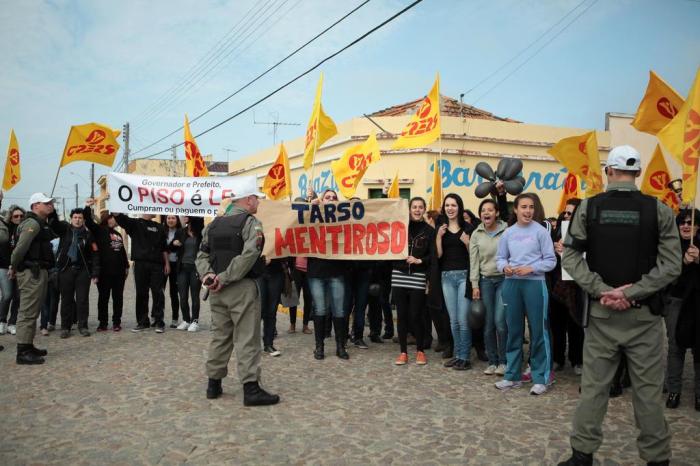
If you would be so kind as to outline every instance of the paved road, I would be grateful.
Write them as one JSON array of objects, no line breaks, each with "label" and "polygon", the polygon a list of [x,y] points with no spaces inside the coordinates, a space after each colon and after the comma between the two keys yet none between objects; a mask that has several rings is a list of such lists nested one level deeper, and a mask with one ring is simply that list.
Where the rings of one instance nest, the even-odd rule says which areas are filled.
[{"label": "paved road", "polygon": [[[162,334],[106,333],[60,340],[57,333],[38,338],[38,346],[49,348],[48,362],[42,366],[15,366],[14,336],[0,336],[6,350],[0,353],[0,464],[69,464],[73,465],[132,464],[371,464],[554,464],[569,454],[568,434],[577,398],[577,379],[570,369],[558,374],[555,389],[541,397],[529,396],[526,389],[502,393],[493,388],[494,377],[482,375],[483,363],[477,363],[474,371],[458,372],[442,368],[436,353],[428,352],[429,365],[392,366],[398,348],[396,344],[373,345],[367,350],[350,349],[351,360],[342,362],[333,355],[320,363],[312,359],[313,335],[287,334],[288,316],[278,313],[279,338],[275,345],[284,352],[280,358],[263,358],[263,382],[266,387],[282,396],[282,403],[273,407],[243,408],[241,388],[234,377],[224,380],[224,397],[211,402],[204,397],[206,380],[203,369],[208,340],[209,311],[205,304],[202,315],[204,331],[195,334],[172,330]],[[604,428],[606,440],[597,457],[603,465],[642,464],[637,454],[630,394],[611,401]],[[700,465],[700,414],[692,409],[691,366],[687,367],[682,406],[667,413],[673,434],[674,465]],[[132,279],[127,288],[125,330],[134,325]],[[96,313],[93,294],[90,326],[94,329]]]}]

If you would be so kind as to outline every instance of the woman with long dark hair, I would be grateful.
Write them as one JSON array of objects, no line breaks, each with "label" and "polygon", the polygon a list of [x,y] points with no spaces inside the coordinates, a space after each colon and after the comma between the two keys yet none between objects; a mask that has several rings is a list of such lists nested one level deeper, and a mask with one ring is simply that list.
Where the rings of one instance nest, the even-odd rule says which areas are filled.
[{"label": "woman with long dark hair", "polygon": [[[195,332],[199,330],[200,296],[201,282],[197,273],[195,263],[202,239],[202,233],[204,226],[204,218],[194,217],[185,217],[185,226],[178,232],[177,237],[182,246],[178,249],[176,266],[177,280],[177,288],[179,295],[179,301],[183,321],[177,326],[177,330],[186,330],[190,332]],[[190,311],[190,298],[191,300],[191,314]]]},{"label": "woman with long dark hair", "polygon": [[547,391],[551,369],[551,351],[549,339],[548,314],[548,292],[545,282],[545,273],[553,269],[556,263],[552,240],[549,234],[536,218],[536,199],[531,193],[524,193],[517,196],[514,201],[515,222],[505,231],[499,243],[496,257],[498,270],[506,275],[502,291],[504,305],[506,309],[507,333],[506,371],[503,380],[495,384],[498,389],[505,390],[522,386],[522,369],[524,321],[526,315],[530,326],[530,358],[533,386],[529,393],[539,396]]},{"label": "woman with long dark hair", "polygon": [[471,369],[470,357],[471,343],[471,330],[467,322],[468,313],[471,300],[465,297],[469,264],[468,248],[471,230],[463,215],[464,211],[462,198],[453,192],[444,197],[442,208],[441,223],[437,228],[436,239],[436,248],[440,266],[442,290],[446,307],[448,311],[454,346],[454,357],[445,363],[445,367],[451,367],[456,370],[466,370]]},{"label": "woman with long dark hair", "polygon": [[498,270],[496,260],[496,253],[499,241],[507,227],[507,223],[499,219],[499,208],[497,202],[492,199],[485,199],[480,204],[478,210],[481,222],[472,235],[470,241],[470,278],[472,285],[472,300],[482,299],[486,313],[484,333],[485,344],[488,360],[488,366],[484,372],[487,375],[504,375],[506,366],[506,347],[507,330],[501,289],[504,281],[504,274]]},{"label": "woman with long dark hair", "polygon": [[169,283],[169,293],[172,310],[172,320],[170,328],[178,328],[179,312],[178,272],[177,268],[178,253],[183,244],[181,238],[178,238],[178,233],[182,227],[179,217],[175,215],[161,215],[161,223],[165,224],[167,235],[167,243],[168,259],[170,266],[170,273],[165,277],[165,281]]},{"label": "woman with long dark hair", "polygon": [[392,273],[392,294],[393,300],[396,305],[398,322],[398,335],[401,352],[395,364],[404,366],[408,361],[407,342],[409,326],[416,339],[416,364],[424,366],[427,362],[424,352],[426,287],[426,274],[430,260],[431,245],[434,240],[434,229],[424,221],[423,216],[427,205],[423,198],[415,197],[409,201],[408,255],[407,259],[394,262]]},{"label": "woman with long dark hair", "polygon": [[19,303],[19,292],[16,279],[11,279],[7,272],[10,265],[10,257],[17,241],[17,227],[24,219],[26,211],[17,205],[12,205],[8,210],[7,218],[3,222],[7,227],[8,233],[8,237],[7,241],[0,245],[0,287],[2,294],[2,298],[0,302],[0,335],[8,332],[14,336],[16,333],[16,323],[18,315]]},{"label": "woman with long dark hair", "polygon": [[117,222],[109,212],[102,212],[100,216],[100,223],[96,224],[93,219],[91,206],[95,204],[93,199],[87,199],[83,214],[86,226],[96,239],[100,263],[100,272],[97,283],[98,293],[98,323],[97,332],[103,332],[108,330],[108,310],[109,300],[111,294],[113,311],[112,316],[112,330],[116,332],[121,331],[121,322],[123,307],[123,295],[125,282],[129,271],[129,264],[122,235],[116,230]]}]

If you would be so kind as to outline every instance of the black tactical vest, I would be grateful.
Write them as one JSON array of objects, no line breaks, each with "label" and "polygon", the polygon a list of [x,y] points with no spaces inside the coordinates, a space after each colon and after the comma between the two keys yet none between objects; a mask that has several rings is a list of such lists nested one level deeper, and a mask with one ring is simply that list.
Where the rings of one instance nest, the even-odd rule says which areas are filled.
[{"label": "black tactical vest", "polygon": [[638,191],[628,191],[612,190],[598,195],[588,200],[587,211],[587,250],[586,260],[591,271],[598,273],[606,284],[615,287],[637,282],[655,266],[656,262],[659,237],[657,215],[657,200]]},{"label": "black tactical vest", "polygon": [[54,267],[55,260],[52,248],[51,241],[55,236],[45,220],[41,219],[32,212],[28,212],[25,217],[33,219],[39,224],[40,232],[34,237],[24,258],[22,264],[24,268],[34,267],[38,265],[41,268],[48,269]]},{"label": "black tactical vest", "polygon": [[[243,228],[250,214],[246,214],[218,217],[211,223],[208,233],[208,241],[210,257],[210,263],[214,271],[217,275],[225,270],[233,259],[242,253],[245,241],[242,235]],[[264,271],[264,260],[259,256],[256,262],[246,276],[248,278],[258,278]],[[262,237],[262,242],[259,247],[261,252],[264,244],[264,237]]]}]

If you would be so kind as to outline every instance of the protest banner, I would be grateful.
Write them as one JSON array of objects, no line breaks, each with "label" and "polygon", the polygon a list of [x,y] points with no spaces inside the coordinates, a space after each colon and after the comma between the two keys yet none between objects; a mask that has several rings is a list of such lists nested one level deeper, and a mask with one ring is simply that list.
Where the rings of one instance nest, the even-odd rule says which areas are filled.
[{"label": "protest banner", "polygon": [[408,203],[406,199],[372,199],[322,204],[313,204],[302,202],[296,202],[261,200],[256,216],[263,224],[265,243],[263,254],[270,259],[292,256],[311,257],[331,259],[374,260],[387,260],[406,259],[408,250],[408,231],[407,224],[409,216]]},{"label": "protest banner", "polygon": [[201,217],[216,215],[223,200],[243,191],[252,192],[257,191],[255,176],[219,177],[168,177],[118,173],[113,172],[108,175],[109,205],[110,212],[175,215]]}]

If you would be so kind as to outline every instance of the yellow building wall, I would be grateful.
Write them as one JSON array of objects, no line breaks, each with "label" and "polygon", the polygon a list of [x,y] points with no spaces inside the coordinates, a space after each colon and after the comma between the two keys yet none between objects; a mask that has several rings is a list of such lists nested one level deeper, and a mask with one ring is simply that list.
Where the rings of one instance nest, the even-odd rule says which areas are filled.
[{"label": "yellow building wall", "polygon": [[[523,176],[527,179],[526,190],[536,192],[541,198],[548,215],[555,215],[566,170],[545,151],[562,138],[586,132],[590,129],[556,127],[453,117],[442,117],[442,142],[437,141],[426,148],[396,151],[390,150],[395,138],[379,131],[367,118],[353,119],[338,125],[339,134],[324,144],[317,152],[315,167],[306,173],[301,166],[303,151],[303,137],[284,142],[289,154],[292,176],[293,196],[303,196],[310,182],[316,192],[338,188],[331,172],[330,162],[339,158],[346,149],[363,141],[372,130],[376,130],[382,155],[381,161],[369,167],[356,193],[358,197],[367,198],[370,188],[381,188],[384,179],[391,178],[398,172],[401,188],[410,188],[410,195],[429,198],[435,156],[442,152],[443,193],[455,192],[463,197],[466,207],[475,211],[480,201],[474,194],[474,189],[482,180],[473,169],[479,161],[486,161],[494,170],[502,157],[515,157],[523,160]],[[229,164],[230,174],[256,174],[259,187],[280,150],[276,145]],[[399,133],[410,117],[380,117],[372,119],[389,133]],[[597,134],[601,159],[605,160],[609,151],[610,133],[600,130]]]}]

